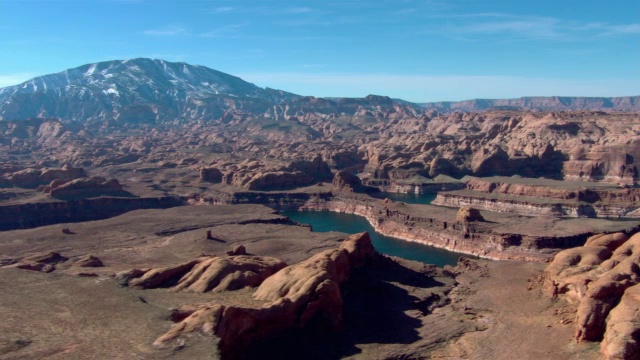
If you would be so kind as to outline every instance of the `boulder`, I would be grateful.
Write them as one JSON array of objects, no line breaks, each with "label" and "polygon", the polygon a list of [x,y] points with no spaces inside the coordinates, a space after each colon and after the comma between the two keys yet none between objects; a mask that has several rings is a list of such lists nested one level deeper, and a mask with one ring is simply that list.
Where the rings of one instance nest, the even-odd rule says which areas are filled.
[{"label": "boulder", "polygon": [[56,252],[48,252],[45,253],[34,255],[25,258],[21,261],[27,262],[31,262],[49,264],[55,264],[66,261],[67,258]]},{"label": "boulder", "polygon": [[13,267],[21,269],[44,272],[47,273],[54,271],[56,269],[56,265],[67,260],[67,258],[56,252],[48,252],[29,256],[20,260],[20,261],[12,264],[7,267]]},{"label": "boulder", "polygon": [[92,255],[88,255],[75,262],[74,264],[75,266],[84,267],[103,267],[104,265],[102,261],[99,258]]},{"label": "boulder", "polygon": [[242,245],[236,245],[230,250],[225,253],[229,256],[246,255],[247,255],[247,253],[246,248]]}]

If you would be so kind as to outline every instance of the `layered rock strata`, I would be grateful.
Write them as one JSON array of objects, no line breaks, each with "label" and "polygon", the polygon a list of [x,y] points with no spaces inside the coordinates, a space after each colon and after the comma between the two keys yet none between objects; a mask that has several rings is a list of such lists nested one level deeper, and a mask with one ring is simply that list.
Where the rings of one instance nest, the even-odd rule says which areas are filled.
[{"label": "layered rock strata", "polygon": [[567,236],[550,237],[530,235],[500,233],[481,223],[473,223],[456,220],[456,210],[435,211],[429,216],[429,210],[437,210],[433,207],[420,206],[421,211],[404,204],[391,203],[363,198],[349,197],[343,194],[328,201],[318,199],[312,200],[299,209],[313,211],[331,211],[355,214],[366,218],[376,231],[384,235],[446,249],[452,251],[469,254],[490,259],[513,260],[544,261],[550,259],[557,248],[580,244],[589,234],[579,233]]},{"label": "layered rock strata", "polygon": [[[560,217],[565,216],[572,217],[635,218],[640,217],[640,190],[636,188],[623,188],[611,186],[595,186],[590,187],[556,181],[533,179],[491,178],[485,179],[473,178],[467,182],[466,190],[439,193],[432,204],[443,206],[471,206],[490,211],[501,212],[508,212],[525,215]],[[527,180],[534,184],[526,184]]]}]

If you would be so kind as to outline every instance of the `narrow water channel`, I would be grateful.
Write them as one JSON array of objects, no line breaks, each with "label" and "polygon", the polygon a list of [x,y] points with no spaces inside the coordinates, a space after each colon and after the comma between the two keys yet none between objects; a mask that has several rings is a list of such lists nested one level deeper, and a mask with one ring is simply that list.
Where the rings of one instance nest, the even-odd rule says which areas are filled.
[{"label": "narrow water channel", "polygon": [[461,254],[430,246],[397,239],[379,234],[373,228],[365,218],[357,215],[332,212],[330,211],[286,211],[281,214],[295,221],[311,225],[314,232],[321,232],[338,231],[351,234],[365,231],[369,232],[374,246],[378,252],[407,259],[435,265],[441,267],[445,265],[455,265]]}]

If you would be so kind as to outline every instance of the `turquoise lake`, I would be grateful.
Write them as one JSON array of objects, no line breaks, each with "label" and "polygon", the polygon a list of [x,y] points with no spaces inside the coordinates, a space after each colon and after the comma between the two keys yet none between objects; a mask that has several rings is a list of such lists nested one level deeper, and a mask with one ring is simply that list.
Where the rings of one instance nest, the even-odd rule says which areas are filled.
[{"label": "turquoise lake", "polygon": [[382,235],[376,232],[365,218],[357,215],[332,212],[328,211],[286,211],[280,213],[295,221],[311,225],[314,232],[322,232],[337,231],[351,234],[365,231],[369,232],[374,246],[378,252],[407,259],[435,265],[441,267],[445,265],[456,265],[458,258],[464,254],[457,253],[421,244],[405,241]]}]

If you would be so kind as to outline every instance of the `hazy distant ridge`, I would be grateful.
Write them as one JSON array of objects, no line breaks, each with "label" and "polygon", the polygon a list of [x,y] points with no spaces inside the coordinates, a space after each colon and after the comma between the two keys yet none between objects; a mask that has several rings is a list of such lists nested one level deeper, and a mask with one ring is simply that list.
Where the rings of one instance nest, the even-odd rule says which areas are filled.
[{"label": "hazy distant ridge", "polygon": [[550,97],[525,97],[510,99],[478,99],[455,102],[433,102],[418,104],[425,109],[434,109],[442,112],[459,111],[479,111],[500,108],[510,108],[522,110],[536,110],[551,111],[574,110],[603,110],[626,111],[640,111],[640,96],[614,97],[563,97],[554,96]]}]

